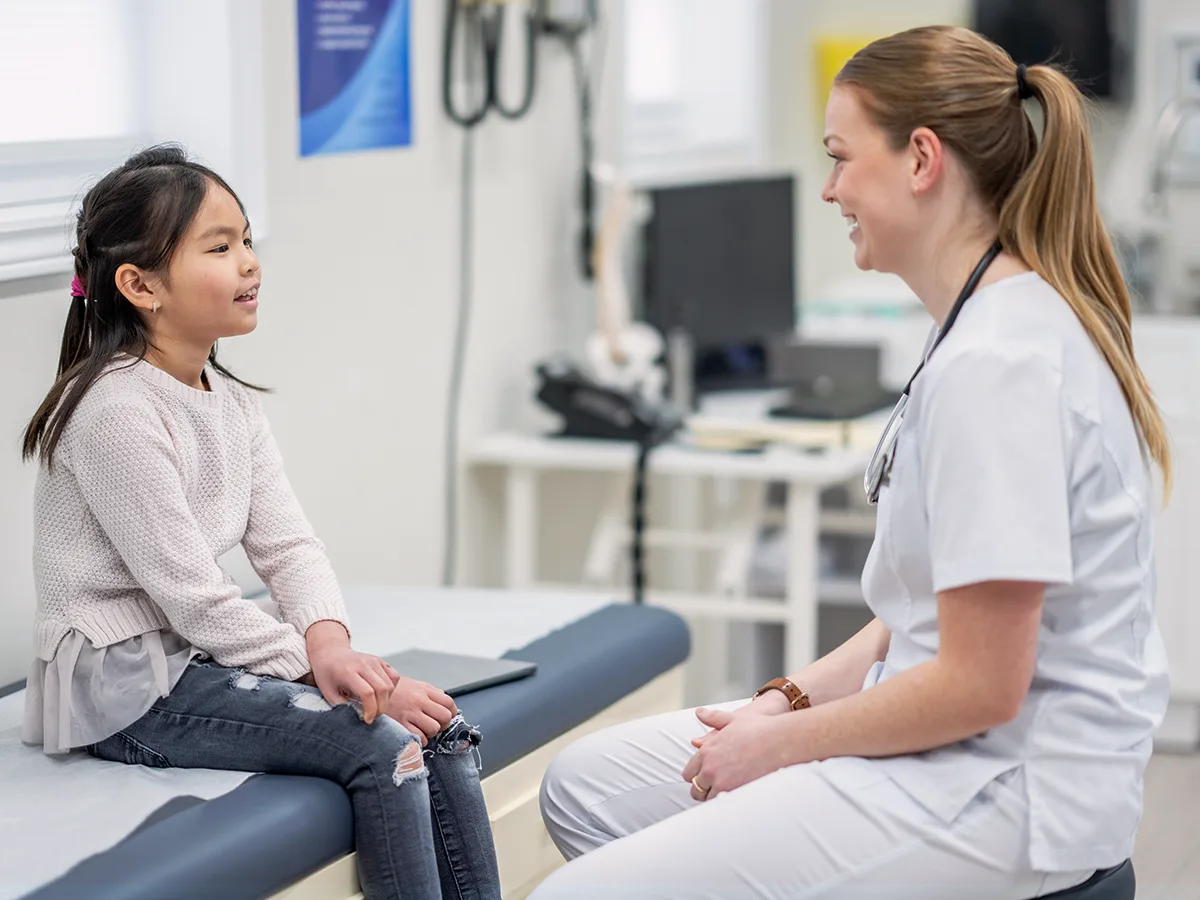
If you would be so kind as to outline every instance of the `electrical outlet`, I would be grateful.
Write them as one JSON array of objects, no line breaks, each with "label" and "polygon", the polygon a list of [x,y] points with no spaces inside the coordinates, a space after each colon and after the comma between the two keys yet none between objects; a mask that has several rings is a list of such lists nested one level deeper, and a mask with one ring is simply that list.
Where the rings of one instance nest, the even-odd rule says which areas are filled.
[{"label": "electrical outlet", "polygon": [[1156,75],[1155,82],[1156,104],[1160,110],[1167,102],[1177,99],[1200,99],[1200,22],[1192,23],[1177,23],[1164,29],[1156,42],[1158,54],[1155,63]]},{"label": "electrical outlet", "polygon": [[1176,139],[1170,167],[1172,182],[1177,185],[1200,186],[1200,117],[1194,106],[1200,103],[1200,20],[1173,23],[1162,31],[1157,42],[1158,57],[1155,63],[1155,116],[1172,101],[1188,103],[1191,107],[1185,114],[1185,120]]},{"label": "electrical outlet", "polygon": [[1180,37],[1176,44],[1177,58],[1177,89],[1179,97],[1200,101],[1200,36]]}]

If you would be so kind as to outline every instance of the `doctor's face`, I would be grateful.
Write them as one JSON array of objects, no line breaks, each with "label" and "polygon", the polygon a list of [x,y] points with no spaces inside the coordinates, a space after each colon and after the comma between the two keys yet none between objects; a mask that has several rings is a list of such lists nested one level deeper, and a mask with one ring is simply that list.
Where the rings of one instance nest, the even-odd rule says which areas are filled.
[{"label": "doctor's face", "polygon": [[916,232],[917,220],[915,199],[911,191],[911,158],[906,148],[896,151],[889,145],[885,133],[872,122],[860,101],[857,87],[834,86],[826,110],[825,146],[833,161],[833,168],[822,190],[822,200],[837,204],[846,220],[849,239],[853,243],[855,264],[861,269],[896,273]]}]

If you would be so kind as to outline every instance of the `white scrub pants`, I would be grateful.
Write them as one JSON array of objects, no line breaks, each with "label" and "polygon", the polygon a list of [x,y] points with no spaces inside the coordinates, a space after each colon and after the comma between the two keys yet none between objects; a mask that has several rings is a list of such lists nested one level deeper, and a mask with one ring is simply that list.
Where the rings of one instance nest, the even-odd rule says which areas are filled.
[{"label": "white scrub pants", "polygon": [[[689,709],[612,727],[572,743],[552,763],[542,785],[541,806],[546,828],[569,864],[554,872],[531,896],[536,900],[591,898],[698,900],[845,898],[887,900],[1026,900],[1082,883],[1092,872],[1046,874],[1029,869],[1027,801],[1020,769],[995,781],[950,824],[935,817],[900,789],[868,759],[846,758],[786,768],[704,803],[693,801],[680,772],[695,751],[689,740],[708,731]],[[713,708],[737,708],[743,701]]]}]

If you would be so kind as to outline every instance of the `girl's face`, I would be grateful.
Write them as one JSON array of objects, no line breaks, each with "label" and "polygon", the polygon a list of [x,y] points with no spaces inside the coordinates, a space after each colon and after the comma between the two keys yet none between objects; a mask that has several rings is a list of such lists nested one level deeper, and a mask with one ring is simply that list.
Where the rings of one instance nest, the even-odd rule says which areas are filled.
[{"label": "girl's face", "polygon": [[172,257],[167,277],[156,286],[155,295],[161,297],[159,309],[147,317],[153,333],[200,345],[210,345],[219,339],[250,333],[256,326],[261,269],[251,241],[249,224],[233,196],[215,184],[210,184],[203,203]]},{"label": "girl's face", "polygon": [[826,110],[825,145],[835,164],[822,190],[822,199],[838,205],[847,222],[858,268],[894,273],[901,269],[918,225],[917,203],[911,188],[913,161],[907,150],[896,151],[889,145],[885,133],[870,121],[853,88],[834,86]]}]

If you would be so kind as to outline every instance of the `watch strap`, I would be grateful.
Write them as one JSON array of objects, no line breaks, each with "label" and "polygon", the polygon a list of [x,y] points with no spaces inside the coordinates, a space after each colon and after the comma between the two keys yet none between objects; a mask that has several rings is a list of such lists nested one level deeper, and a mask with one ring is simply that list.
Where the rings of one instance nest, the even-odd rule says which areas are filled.
[{"label": "watch strap", "polygon": [[754,699],[771,690],[777,690],[783,693],[788,700],[790,707],[794,711],[811,707],[811,703],[807,694],[790,680],[786,678],[780,677],[769,681],[755,693]]}]

